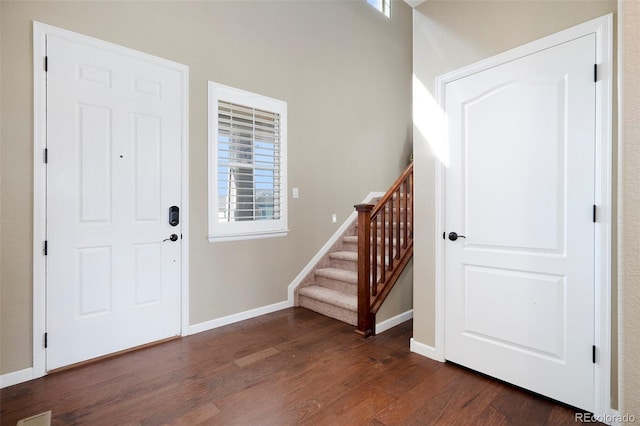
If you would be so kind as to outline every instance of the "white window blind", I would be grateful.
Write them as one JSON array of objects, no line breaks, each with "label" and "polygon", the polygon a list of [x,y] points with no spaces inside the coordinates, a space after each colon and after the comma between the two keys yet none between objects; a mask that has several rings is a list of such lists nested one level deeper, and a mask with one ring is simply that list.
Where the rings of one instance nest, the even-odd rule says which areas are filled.
[{"label": "white window blind", "polygon": [[280,194],[280,114],[220,100],[218,106],[218,192],[221,196],[219,207],[219,219],[223,221],[270,220],[279,219],[281,215]]},{"label": "white window blind", "polygon": [[273,99],[210,82],[209,87],[209,144],[210,158],[209,241],[221,241],[287,235],[286,198],[286,102]]}]

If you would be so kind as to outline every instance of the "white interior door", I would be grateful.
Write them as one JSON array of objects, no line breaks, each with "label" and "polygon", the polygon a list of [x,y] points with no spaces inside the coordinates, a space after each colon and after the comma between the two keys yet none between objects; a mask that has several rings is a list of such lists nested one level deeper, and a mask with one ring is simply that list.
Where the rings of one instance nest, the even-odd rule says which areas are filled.
[{"label": "white interior door", "polygon": [[48,70],[47,75],[47,284],[46,302],[48,344],[45,364],[49,370],[181,334],[181,225],[169,225],[169,208],[181,204],[181,150],[183,97],[180,73],[148,59],[150,57],[121,54],[94,46],[49,35],[47,39]]},{"label": "white interior door", "polygon": [[[589,410],[594,408],[594,367],[592,356],[594,341],[594,220],[595,85],[593,75],[596,50],[594,33],[447,83],[444,91],[450,148],[450,163],[445,173],[446,244],[445,253],[445,359],[452,361],[574,406]],[[451,231],[463,236],[453,241],[447,237]]]}]

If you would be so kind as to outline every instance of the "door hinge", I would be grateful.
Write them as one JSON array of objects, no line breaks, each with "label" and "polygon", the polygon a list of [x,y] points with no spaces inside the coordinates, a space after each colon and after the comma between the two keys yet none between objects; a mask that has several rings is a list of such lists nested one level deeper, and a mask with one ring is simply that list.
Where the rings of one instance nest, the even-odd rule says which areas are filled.
[{"label": "door hinge", "polygon": [[45,333],[44,336],[44,347],[47,348],[48,346],[48,333]]},{"label": "door hinge", "polygon": [[48,56],[45,56],[44,61],[44,68],[45,72],[48,72]]},{"label": "door hinge", "polygon": [[47,164],[48,162],[48,148],[45,148],[44,151],[44,163]]},{"label": "door hinge", "polygon": [[596,223],[597,221],[597,212],[596,205],[593,205],[593,214],[592,212],[593,218],[593,222]]},{"label": "door hinge", "polygon": [[592,361],[595,365],[596,361],[596,347],[594,344],[592,347]]},{"label": "door hinge", "polygon": [[594,64],[594,82],[595,84],[598,80],[598,68],[597,64]]},{"label": "door hinge", "polygon": [[45,256],[48,255],[48,241],[46,240],[45,239],[43,249],[43,253]]}]

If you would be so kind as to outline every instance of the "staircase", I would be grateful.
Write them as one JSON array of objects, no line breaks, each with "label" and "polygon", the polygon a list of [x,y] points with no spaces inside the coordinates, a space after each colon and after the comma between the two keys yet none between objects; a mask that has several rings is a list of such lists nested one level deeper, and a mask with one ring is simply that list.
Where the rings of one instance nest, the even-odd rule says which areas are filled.
[{"label": "staircase", "polygon": [[357,273],[358,261],[358,241],[355,219],[348,228],[300,285],[296,292],[296,305],[303,307],[350,324],[356,326],[358,309],[357,292],[358,277]]},{"label": "staircase", "polygon": [[411,257],[413,252],[413,220],[412,207],[413,185],[413,166],[410,165],[384,196],[371,200],[371,204],[362,204],[355,206],[359,217],[354,220],[299,285],[295,292],[295,304],[358,327],[357,331],[365,337],[375,334],[375,315]]}]

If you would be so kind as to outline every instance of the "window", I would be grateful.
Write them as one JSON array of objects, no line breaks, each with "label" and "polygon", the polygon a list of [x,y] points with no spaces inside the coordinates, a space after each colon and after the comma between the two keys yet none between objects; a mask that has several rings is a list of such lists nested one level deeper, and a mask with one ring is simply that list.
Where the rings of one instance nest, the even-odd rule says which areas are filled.
[{"label": "window", "polygon": [[209,81],[209,238],[211,242],[283,236],[287,234],[286,171],[287,103]]},{"label": "window", "polygon": [[390,0],[367,0],[368,4],[369,4],[378,10],[382,13],[387,17],[390,18],[390,14],[391,4]]}]

